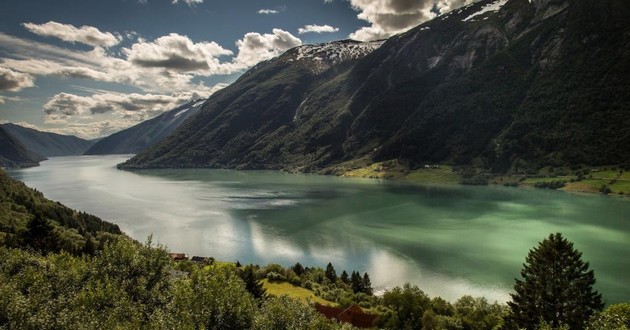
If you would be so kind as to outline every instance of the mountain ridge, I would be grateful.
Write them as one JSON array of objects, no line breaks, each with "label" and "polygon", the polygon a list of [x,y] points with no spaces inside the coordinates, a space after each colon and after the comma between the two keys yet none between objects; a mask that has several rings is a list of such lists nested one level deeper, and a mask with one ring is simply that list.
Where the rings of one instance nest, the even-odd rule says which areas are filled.
[{"label": "mountain ridge", "polygon": [[555,0],[483,0],[438,17],[406,32],[392,37],[363,57],[333,65],[322,71],[309,69],[306,65],[286,61],[292,50],[272,60],[260,64],[208,100],[200,113],[162,142],[122,164],[121,168],[178,167],[219,167],[249,169],[263,168],[305,171],[319,171],[353,159],[385,160],[398,159],[414,167],[424,163],[442,163],[479,166],[498,172],[535,170],[545,166],[618,164],[630,158],[630,150],[623,148],[629,141],[627,106],[630,102],[626,78],[630,68],[630,5],[620,0],[609,0],[598,2]]},{"label": "mountain ridge", "polygon": [[6,130],[3,125],[0,125],[0,167],[10,168],[17,167],[29,167],[38,166],[40,161],[46,160],[45,158],[29,150],[17,139]]},{"label": "mountain ridge", "polygon": [[133,154],[138,153],[159,142],[166,137],[182,123],[187,119],[197,113],[205,100],[193,100],[155,117],[101,139],[85,151],[84,155],[122,154]]},{"label": "mountain ridge", "polygon": [[81,155],[95,142],[68,135],[64,135],[48,132],[40,131],[15,124],[8,123],[2,125],[8,132],[22,143],[28,149],[36,153],[45,157],[67,156],[74,155]]}]

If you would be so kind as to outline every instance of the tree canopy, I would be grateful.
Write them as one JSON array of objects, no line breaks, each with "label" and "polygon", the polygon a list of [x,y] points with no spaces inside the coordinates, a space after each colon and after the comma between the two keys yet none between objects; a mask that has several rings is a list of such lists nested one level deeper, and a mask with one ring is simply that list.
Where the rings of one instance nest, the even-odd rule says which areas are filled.
[{"label": "tree canopy", "polygon": [[595,279],[593,270],[589,270],[589,264],[581,259],[582,253],[573,248],[573,243],[564,238],[559,232],[551,235],[529,252],[521,272],[522,280],[517,279],[514,287],[515,293],[511,294],[512,301],[508,302],[511,312],[508,318],[509,328],[518,329],[537,329],[540,324],[544,323],[554,327],[565,325],[572,329],[583,329],[586,323],[592,315],[603,308],[601,294],[594,290]]}]

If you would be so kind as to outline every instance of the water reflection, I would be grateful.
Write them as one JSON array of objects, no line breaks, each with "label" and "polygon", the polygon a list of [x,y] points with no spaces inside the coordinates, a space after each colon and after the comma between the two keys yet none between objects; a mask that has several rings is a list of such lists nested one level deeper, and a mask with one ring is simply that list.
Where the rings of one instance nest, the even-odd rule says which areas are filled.
[{"label": "water reflection", "polygon": [[125,160],[126,156],[52,158],[39,167],[10,172],[13,176],[71,207],[86,211],[118,224],[132,237],[142,241],[150,234],[173,250],[195,255],[213,256],[222,260],[264,264],[271,262],[289,265],[299,261],[305,265],[324,266],[331,261],[341,273],[342,264],[349,270],[369,271],[374,286],[380,288],[412,282],[430,294],[454,300],[464,294],[482,295],[491,300],[505,301],[529,249],[552,232],[562,232],[582,251],[596,273],[599,288],[609,302],[625,301],[630,294],[626,281],[630,261],[625,257],[630,244],[629,224],[630,203],[608,198],[574,196],[558,192],[497,187],[425,187],[370,180],[287,174],[267,171],[247,172],[202,169],[125,172],[116,170],[114,165]]}]

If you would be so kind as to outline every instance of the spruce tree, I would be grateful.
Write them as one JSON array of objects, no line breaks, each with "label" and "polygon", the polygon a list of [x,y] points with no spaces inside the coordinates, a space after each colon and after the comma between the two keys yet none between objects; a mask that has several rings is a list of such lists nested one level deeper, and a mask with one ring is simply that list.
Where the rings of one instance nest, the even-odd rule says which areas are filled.
[{"label": "spruce tree", "polygon": [[355,271],[353,271],[351,275],[351,287],[354,293],[363,292],[362,279],[359,273]]},{"label": "spruce tree", "polygon": [[362,288],[362,292],[363,292],[368,295],[372,295],[373,294],[373,290],[371,285],[371,281],[367,272],[365,272],[361,283]]},{"label": "spruce tree", "polygon": [[332,283],[336,282],[337,278],[336,272],[334,268],[330,262],[329,262],[326,268],[325,275]]},{"label": "spruce tree", "polygon": [[344,270],[340,276],[341,281],[346,284],[350,284],[350,279],[348,273]]},{"label": "spruce tree", "polygon": [[301,276],[305,271],[304,267],[298,262],[292,267],[292,269],[297,276]]},{"label": "spruce tree", "polygon": [[253,265],[247,265],[242,273],[242,279],[245,283],[246,289],[253,297],[257,299],[261,299],[266,297],[266,290],[260,282],[256,278]]},{"label": "spruce tree", "polygon": [[573,248],[573,243],[564,238],[559,232],[551,235],[530,251],[521,271],[522,280],[517,279],[514,287],[515,293],[511,294],[512,301],[508,302],[511,312],[507,320],[510,329],[537,329],[538,325],[544,322],[555,328],[563,324],[574,330],[583,329],[585,324],[592,315],[603,308],[600,294],[593,289],[595,279],[593,270],[589,270],[589,263],[581,260],[582,253]]}]

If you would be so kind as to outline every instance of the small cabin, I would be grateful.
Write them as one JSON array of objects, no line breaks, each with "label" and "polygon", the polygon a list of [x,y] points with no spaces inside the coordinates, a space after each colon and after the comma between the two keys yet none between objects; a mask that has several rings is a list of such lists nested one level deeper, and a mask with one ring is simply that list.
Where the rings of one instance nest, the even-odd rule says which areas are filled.
[{"label": "small cabin", "polygon": [[375,327],[378,315],[364,313],[362,309],[356,304],[354,304],[346,308],[334,307],[318,304],[313,305],[317,311],[329,319],[334,319],[341,322],[345,322],[359,328],[371,328]]}]

